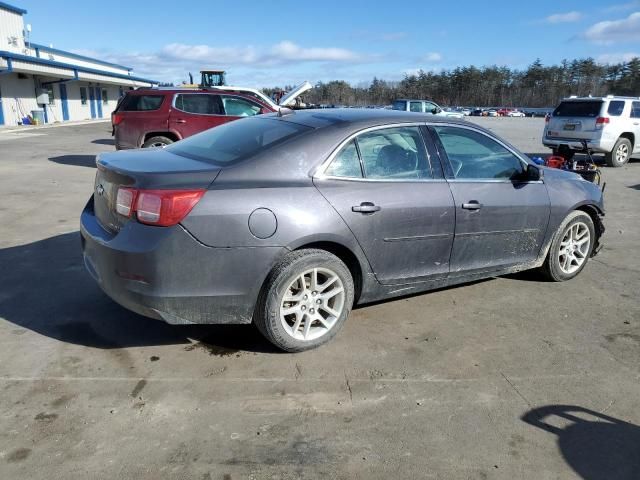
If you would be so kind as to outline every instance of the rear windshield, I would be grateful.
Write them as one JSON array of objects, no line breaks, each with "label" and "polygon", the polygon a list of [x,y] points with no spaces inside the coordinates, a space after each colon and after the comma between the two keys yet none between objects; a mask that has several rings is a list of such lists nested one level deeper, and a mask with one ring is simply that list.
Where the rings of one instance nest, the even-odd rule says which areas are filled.
[{"label": "rear windshield", "polygon": [[268,148],[272,147],[311,129],[310,127],[268,118],[246,118],[227,123],[203,132],[166,147],[172,153],[218,165],[226,165],[239,161]]},{"label": "rear windshield", "polygon": [[560,117],[598,117],[600,113],[602,102],[600,101],[569,101],[567,102],[563,102],[553,111],[553,116]]},{"label": "rear windshield", "polygon": [[392,109],[394,110],[398,110],[403,111],[406,109],[406,102],[404,101],[394,101],[392,105]]},{"label": "rear windshield", "polygon": [[159,109],[165,96],[163,95],[126,95],[118,110],[121,111],[150,111]]}]

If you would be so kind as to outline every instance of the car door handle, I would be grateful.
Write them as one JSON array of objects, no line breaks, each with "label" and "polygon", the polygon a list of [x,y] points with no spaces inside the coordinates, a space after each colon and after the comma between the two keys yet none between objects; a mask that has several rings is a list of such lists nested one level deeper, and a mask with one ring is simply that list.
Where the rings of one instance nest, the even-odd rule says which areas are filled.
[{"label": "car door handle", "polygon": [[183,124],[187,123],[187,121],[183,119],[176,119],[175,121],[174,119],[174,123]]},{"label": "car door handle", "polygon": [[463,209],[472,210],[478,210],[482,208],[482,204],[474,200],[471,201],[467,203],[463,203],[462,206]]},{"label": "car door handle", "polygon": [[353,212],[364,213],[373,213],[381,210],[381,207],[374,204],[370,202],[363,202],[358,206],[352,206],[352,210]]}]

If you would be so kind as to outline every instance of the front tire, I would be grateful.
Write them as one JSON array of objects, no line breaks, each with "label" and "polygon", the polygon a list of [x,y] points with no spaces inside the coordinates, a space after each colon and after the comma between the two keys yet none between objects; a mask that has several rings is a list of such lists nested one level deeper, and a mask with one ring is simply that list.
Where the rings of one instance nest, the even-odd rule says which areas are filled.
[{"label": "front tire", "polygon": [[550,280],[558,282],[572,279],[580,273],[587,263],[596,242],[595,229],[592,219],[588,214],[582,211],[574,211],[564,219],[554,236],[546,259],[541,269],[542,273]]},{"label": "front tire", "polygon": [[605,155],[605,159],[608,166],[613,167],[620,167],[628,162],[632,151],[632,145],[630,140],[626,138],[619,138],[611,151]]},{"label": "front tire", "polygon": [[331,340],[340,330],[351,310],[354,299],[354,286],[353,279],[347,267],[338,257],[324,250],[312,249],[304,249],[288,253],[272,270],[266,280],[257,303],[254,322],[262,334],[277,347],[288,352],[299,352],[317,347]]}]

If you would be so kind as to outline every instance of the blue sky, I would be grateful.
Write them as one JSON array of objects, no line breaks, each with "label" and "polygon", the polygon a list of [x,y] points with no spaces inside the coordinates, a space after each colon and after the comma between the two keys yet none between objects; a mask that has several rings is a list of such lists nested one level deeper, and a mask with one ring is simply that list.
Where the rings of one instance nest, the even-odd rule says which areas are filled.
[{"label": "blue sky", "polygon": [[155,0],[151,2],[94,0],[54,2],[39,0],[8,0],[11,4],[27,9],[26,22],[32,24],[32,40],[130,66],[140,75],[159,80],[178,82],[186,79],[188,70],[196,76],[201,67],[219,67],[227,70],[229,83],[263,87],[296,83],[306,79],[313,82],[343,79],[353,84],[370,81],[374,77],[400,81],[407,71],[448,69],[468,65],[503,65],[522,69],[539,57],[547,65],[563,60],[590,56],[605,64],[640,55],[640,0],[446,1],[341,1],[327,0],[306,2],[278,1],[182,1]]}]

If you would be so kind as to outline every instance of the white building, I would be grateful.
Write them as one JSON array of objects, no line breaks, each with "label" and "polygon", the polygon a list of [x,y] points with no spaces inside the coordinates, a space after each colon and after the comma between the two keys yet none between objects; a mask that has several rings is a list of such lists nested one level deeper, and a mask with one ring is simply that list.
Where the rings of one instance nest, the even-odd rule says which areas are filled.
[{"label": "white building", "polygon": [[133,76],[131,68],[29,42],[30,27],[25,25],[23,16],[28,12],[0,1],[0,125],[18,125],[34,110],[43,110],[45,123],[109,117],[119,98],[127,89],[158,84],[154,81]]}]

